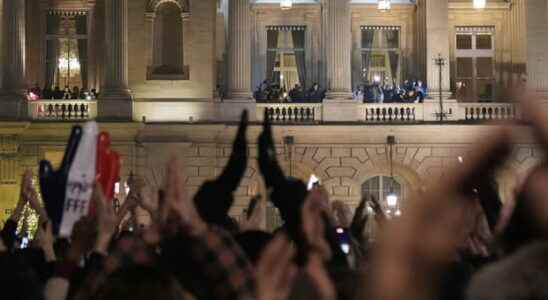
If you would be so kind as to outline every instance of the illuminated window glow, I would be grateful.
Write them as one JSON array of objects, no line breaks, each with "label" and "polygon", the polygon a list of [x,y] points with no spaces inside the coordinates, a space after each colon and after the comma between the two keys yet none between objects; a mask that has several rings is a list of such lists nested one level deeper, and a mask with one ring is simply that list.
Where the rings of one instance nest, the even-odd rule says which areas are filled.
[{"label": "illuminated window glow", "polygon": [[478,9],[482,9],[486,7],[486,0],[474,0],[473,3],[474,8]]}]

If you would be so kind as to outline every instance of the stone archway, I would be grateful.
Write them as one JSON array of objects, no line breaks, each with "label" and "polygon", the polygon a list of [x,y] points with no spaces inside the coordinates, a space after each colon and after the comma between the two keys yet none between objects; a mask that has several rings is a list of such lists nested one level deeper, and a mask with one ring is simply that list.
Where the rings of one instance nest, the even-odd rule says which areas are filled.
[{"label": "stone archway", "polygon": [[170,2],[176,4],[183,13],[189,13],[190,11],[190,6],[188,2],[188,0],[150,0],[147,5],[146,12],[149,13],[154,13],[156,12],[158,7],[163,4],[167,2]]}]

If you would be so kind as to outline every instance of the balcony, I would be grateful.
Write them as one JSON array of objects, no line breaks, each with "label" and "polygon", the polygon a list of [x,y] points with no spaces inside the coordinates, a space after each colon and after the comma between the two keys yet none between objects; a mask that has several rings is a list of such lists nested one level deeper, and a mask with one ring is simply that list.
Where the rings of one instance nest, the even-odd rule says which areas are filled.
[{"label": "balcony", "polygon": [[[342,118],[340,122],[351,122],[373,124],[413,124],[440,121],[440,107],[438,101],[428,101],[424,103],[370,103],[366,104],[356,103],[351,104],[355,111]],[[520,119],[518,105],[510,103],[459,103],[453,100],[444,103],[444,122],[475,123],[485,121],[493,121],[516,120]],[[324,117],[331,113],[323,103],[312,104],[296,103],[276,103],[268,104],[262,103],[257,105],[257,120],[262,120],[266,108],[268,116],[273,123],[288,123],[295,124],[320,123],[325,121]]]},{"label": "balcony", "polygon": [[75,121],[75,122],[95,119],[97,116],[97,102],[94,100],[38,100],[36,101],[29,101],[29,113],[32,120],[43,121]]},{"label": "balcony", "polygon": [[[427,101],[423,103],[362,103],[346,100],[335,104],[327,102],[321,103],[266,103],[244,102],[217,102],[193,99],[162,101],[144,100],[133,101],[133,120],[137,122],[144,120],[155,122],[226,122],[237,121],[241,109],[255,110],[255,114],[250,120],[262,121],[266,110],[269,119],[275,124],[314,124],[340,122],[345,123],[368,124],[418,124],[439,121],[439,115],[440,107],[438,101]],[[444,123],[475,123],[489,121],[519,120],[521,117],[518,105],[511,103],[459,103],[454,100],[444,101]],[[29,115],[32,120],[40,121],[77,122],[95,119],[98,115],[97,100],[39,100],[29,102]]]}]

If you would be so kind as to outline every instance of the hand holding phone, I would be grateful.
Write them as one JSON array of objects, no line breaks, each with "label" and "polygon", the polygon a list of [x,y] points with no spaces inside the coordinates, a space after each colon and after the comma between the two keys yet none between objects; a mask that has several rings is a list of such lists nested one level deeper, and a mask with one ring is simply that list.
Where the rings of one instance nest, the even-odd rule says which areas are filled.
[{"label": "hand holding phone", "polygon": [[250,200],[248,207],[246,210],[246,218],[249,219],[250,219],[258,203],[261,199],[261,195],[257,195]]}]

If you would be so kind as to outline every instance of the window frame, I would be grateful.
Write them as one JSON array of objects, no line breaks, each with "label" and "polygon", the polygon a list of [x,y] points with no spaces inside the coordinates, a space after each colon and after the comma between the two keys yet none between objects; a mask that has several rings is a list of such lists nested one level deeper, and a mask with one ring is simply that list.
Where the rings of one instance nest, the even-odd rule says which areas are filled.
[{"label": "window frame", "polygon": [[[385,54],[392,52],[396,52],[398,55],[398,60],[397,75],[391,77],[398,85],[402,80],[403,68],[402,45],[402,26],[396,25],[361,25],[360,28],[360,41],[358,50],[360,53],[360,63],[361,61],[360,73],[361,81],[369,78],[369,74],[365,74],[364,69],[365,69],[364,62],[364,54],[368,52],[370,53],[371,58],[375,52],[385,52]],[[398,32],[398,48],[377,48],[379,47],[364,48],[363,37],[363,32],[368,29],[381,30],[393,30]],[[384,82],[384,78],[382,78],[382,82]],[[370,73],[371,69],[367,72]]]},{"label": "window frame", "polygon": [[[286,40],[284,44],[289,45],[288,39],[293,31],[302,31],[304,35],[306,41],[307,30],[307,26],[301,25],[297,25],[279,26],[273,25],[271,26],[266,26],[267,38],[268,40],[268,32],[274,30],[281,32],[286,32],[290,33],[285,37]],[[269,48],[267,42],[266,54],[267,57],[269,52],[274,52],[275,55],[280,55],[280,66],[284,60],[284,54],[292,54],[296,57],[296,53],[300,52],[304,53],[305,61],[307,53],[306,50],[306,44],[301,48],[291,48],[287,47],[277,48]],[[298,78],[298,68],[297,64],[292,67],[274,67],[273,72],[278,72],[281,74],[282,71],[295,72]],[[286,87],[288,92],[292,87],[289,83]],[[304,86],[304,83],[299,82],[300,86]],[[265,67],[268,68],[268,66]]]},{"label": "window frame", "polygon": [[[78,41],[81,40],[85,40],[87,49],[87,55],[86,59],[79,59],[80,62],[85,62],[89,64],[90,60],[89,46],[90,38],[90,12],[85,9],[73,9],[69,10],[61,9],[49,9],[44,11],[46,21],[49,15],[58,15],[62,18],[66,18],[71,16],[80,15],[86,15],[86,34],[58,34],[60,33],[54,34],[48,33],[47,20],[43,33],[43,42],[42,40],[44,50],[42,54],[43,60],[42,69],[45,74],[47,67],[50,62],[47,55],[48,41],[65,39]],[[58,69],[59,62],[57,60],[55,63]],[[58,82],[55,84],[60,86],[62,85]],[[44,81],[47,82],[47,78],[44,78]],[[88,73],[90,72],[90,68],[88,68]],[[54,78],[53,82],[56,82]],[[83,86],[80,88],[84,88]]]},{"label": "window frame", "polygon": [[[455,82],[459,82],[462,80],[472,80],[472,99],[463,99],[468,102],[494,102],[496,98],[496,41],[495,26],[474,26],[470,27],[456,26],[454,38],[455,46],[455,67],[454,74]],[[478,77],[478,58],[491,58],[492,72],[490,77]],[[472,77],[459,77],[459,68],[458,59],[461,58],[472,58]],[[479,95],[479,81],[483,81],[491,81],[492,90],[490,98],[481,98]],[[458,49],[457,42],[459,35],[472,35],[472,45],[471,49]],[[483,35],[491,35],[491,49],[477,49],[477,37]]]}]

